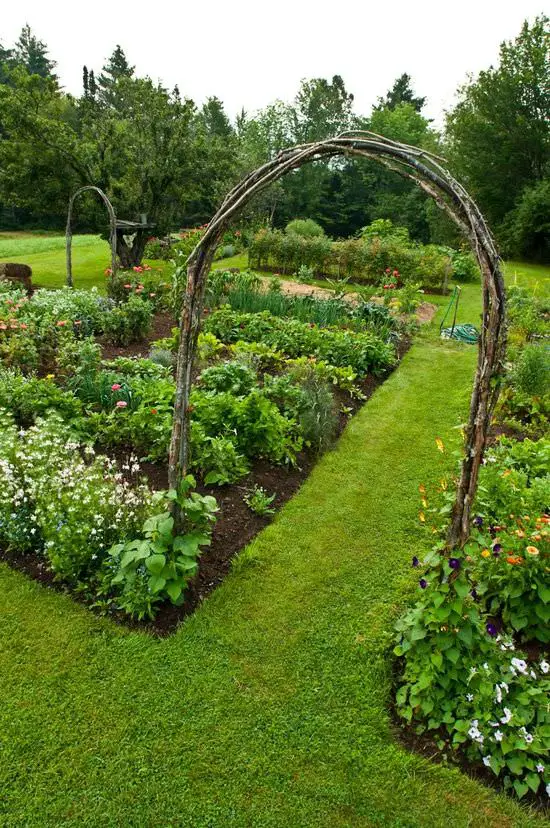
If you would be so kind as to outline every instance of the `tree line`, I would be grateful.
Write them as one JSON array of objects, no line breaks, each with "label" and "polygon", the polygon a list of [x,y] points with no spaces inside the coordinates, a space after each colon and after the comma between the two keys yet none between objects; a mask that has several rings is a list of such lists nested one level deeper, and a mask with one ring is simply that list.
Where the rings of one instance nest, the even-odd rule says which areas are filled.
[{"label": "tree line", "polygon": [[[355,112],[354,99],[340,76],[303,80],[292,102],[277,101],[252,114],[243,109],[234,120],[229,118],[220,99],[211,96],[201,107],[184,95],[138,75],[119,45],[99,71],[84,65],[81,95],[70,95],[61,86],[46,45],[26,25],[13,47],[0,46],[0,227],[63,227],[69,195],[80,185],[95,184],[108,193],[120,218],[134,219],[145,213],[159,236],[177,227],[195,226],[208,220],[227,190],[247,172],[264,163],[286,146],[327,138],[345,130],[366,129],[400,141],[433,150],[447,159],[449,167],[476,199],[489,220],[506,255],[550,262],[550,20],[543,15],[524,23],[515,40],[501,44],[498,63],[472,77],[458,90],[456,105],[446,113],[444,128],[438,131],[424,113],[426,99],[415,94],[409,74],[402,74],[366,115]],[[412,238],[424,242],[455,243],[455,231],[435,205],[414,185],[374,162],[343,160],[313,163],[293,172],[259,196],[242,218],[249,227],[270,223],[279,228],[295,217],[314,218],[332,238],[349,237],[374,220],[384,218],[408,227]],[[106,216],[91,195],[79,207],[79,226],[86,229],[104,229]]]}]

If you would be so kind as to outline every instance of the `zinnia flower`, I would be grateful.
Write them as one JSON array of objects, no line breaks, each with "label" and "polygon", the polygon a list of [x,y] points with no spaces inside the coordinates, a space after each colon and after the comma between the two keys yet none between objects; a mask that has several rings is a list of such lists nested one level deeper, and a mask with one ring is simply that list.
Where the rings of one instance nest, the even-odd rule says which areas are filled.
[{"label": "zinnia flower", "polygon": [[116,404],[116,407],[120,408],[124,408],[127,407],[127,402],[122,400],[118,400]]},{"label": "zinnia flower", "polygon": [[530,555],[535,556],[539,555],[539,550],[534,546],[527,546],[526,548],[526,552]]},{"label": "zinnia flower", "polygon": [[111,386],[111,390],[113,391],[117,391],[120,390],[122,386],[120,384],[116,383],[115,383]]},{"label": "zinnia flower", "polygon": [[481,557],[486,558],[490,557],[491,552],[487,549],[483,549],[481,553]]}]

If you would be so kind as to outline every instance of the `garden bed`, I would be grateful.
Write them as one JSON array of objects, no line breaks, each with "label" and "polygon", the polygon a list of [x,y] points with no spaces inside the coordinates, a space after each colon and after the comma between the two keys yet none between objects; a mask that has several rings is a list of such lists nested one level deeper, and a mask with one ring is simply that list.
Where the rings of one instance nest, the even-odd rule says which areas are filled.
[{"label": "garden bed", "polygon": [[[171,635],[184,619],[193,613],[200,604],[220,584],[230,571],[233,559],[260,531],[272,521],[281,507],[294,495],[310,473],[319,456],[310,451],[301,451],[294,466],[274,465],[264,460],[255,462],[250,473],[236,483],[221,487],[199,484],[196,491],[216,497],[219,510],[209,546],[202,553],[198,562],[198,571],[187,587],[184,603],[178,607],[165,601],[153,620],[138,621],[119,611],[108,611],[112,620],[131,629],[139,629],[156,636]],[[61,592],[67,592],[96,612],[91,601],[84,596],[76,594],[58,580],[41,555],[33,552],[21,554],[0,550],[0,560],[45,586]],[[149,340],[124,347],[101,346],[106,359],[121,356],[140,356],[148,352],[149,342],[155,340],[159,331],[169,332],[173,324],[170,314],[157,314]],[[336,437],[340,436],[352,416],[361,408],[384,380],[369,376],[360,385],[364,399],[360,400],[344,392],[338,392],[339,403],[347,408],[348,414],[340,412]],[[244,502],[243,497],[255,484],[275,495],[272,506],[276,514],[261,516],[255,514]],[[168,489],[168,467],[163,463],[141,462],[141,473],[153,490]],[[111,455],[121,469],[126,462],[130,449],[119,449]],[[399,356],[401,360],[412,342],[408,339],[400,343]]]}]

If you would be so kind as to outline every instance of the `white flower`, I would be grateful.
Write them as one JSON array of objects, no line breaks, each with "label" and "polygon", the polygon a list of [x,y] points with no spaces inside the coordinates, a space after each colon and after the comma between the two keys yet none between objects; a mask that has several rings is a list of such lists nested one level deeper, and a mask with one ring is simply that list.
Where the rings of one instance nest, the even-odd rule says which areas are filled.
[{"label": "white flower", "polygon": [[544,660],[540,662],[540,668],[543,673],[546,674],[550,671],[550,664]]},{"label": "white flower", "polygon": [[505,707],[503,711],[504,715],[500,720],[501,724],[506,724],[511,721],[512,715],[512,711],[509,709]]},{"label": "white flower", "polygon": [[550,797],[550,784],[549,782],[546,786],[546,792],[549,797]]},{"label": "white flower", "polygon": [[490,766],[491,757],[489,756],[484,756],[483,758],[483,762],[486,767]]},{"label": "white flower", "polygon": [[501,742],[503,738],[503,734],[500,730],[496,730],[494,734],[494,737],[497,742]]},{"label": "white flower", "polygon": [[537,772],[542,773],[544,772],[545,768],[545,766],[539,763],[536,766],[536,768]]},{"label": "white flower", "polygon": [[511,665],[518,671],[524,675],[527,675],[527,663],[522,659],[516,658],[512,658]]},{"label": "white flower", "polygon": [[533,741],[534,737],[529,733],[528,732],[525,727],[519,728],[519,732],[527,744],[531,744]]},{"label": "white flower", "polygon": [[499,705],[502,701],[502,691],[498,683],[495,687],[496,695],[496,700]]},{"label": "white flower", "polygon": [[469,693],[466,696],[467,701],[472,702],[474,698],[473,694]]}]

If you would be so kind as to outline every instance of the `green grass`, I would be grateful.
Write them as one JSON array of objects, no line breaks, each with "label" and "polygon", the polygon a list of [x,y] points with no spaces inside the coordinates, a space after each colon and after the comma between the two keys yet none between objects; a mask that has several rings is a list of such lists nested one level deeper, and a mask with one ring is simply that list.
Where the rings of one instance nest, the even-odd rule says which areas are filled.
[{"label": "green grass", "polygon": [[[392,624],[417,589],[410,559],[432,543],[417,521],[419,484],[432,485],[456,463],[451,451],[460,447],[458,426],[465,418],[477,351],[471,347],[439,340],[435,326],[423,331],[397,370],[350,423],[336,447],[323,457],[299,492],[239,557],[234,571],[172,638],[157,641],[98,619],[69,599],[0,566],[0,761],[1,824],[11,826],[140,826],[341,828],[354,826],[506,828],[549,825],[543,818],[452,768],[437,765],[401,747],[389,715],[392,681]],[[470,315],[479,310],[479,288],[467,287],[463,308]],[[448,451],[439,454],[434,438],[442,438]]]},{"label": "green grass", "polygon": [[540,297],[550,296],[550,265],[541,265],[510,261],[504,263],[504,269],[507,283],[510,284],[518,283],[526,287]]}]

